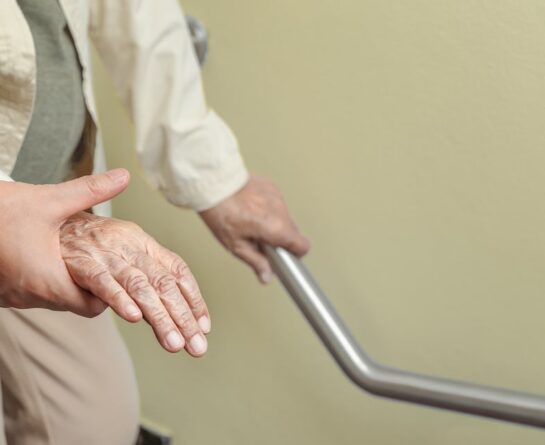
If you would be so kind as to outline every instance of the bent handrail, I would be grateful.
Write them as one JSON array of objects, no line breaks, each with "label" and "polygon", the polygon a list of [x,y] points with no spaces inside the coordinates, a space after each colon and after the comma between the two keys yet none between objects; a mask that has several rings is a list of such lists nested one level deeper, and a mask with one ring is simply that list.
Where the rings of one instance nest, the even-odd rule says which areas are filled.
[{"label": "bent handrail", "polygon": [[368,392],[376,395],[423,405],[492,418],[536,427],[545,428],[545,398],[539,396],[503,389],[432,377],[396,369],[381,365],[369,357],[358,344],[310,273],[299,260],[284,249],[265,246],[265,251],[276,273],[283,285],[339,365],[353,382]]}]

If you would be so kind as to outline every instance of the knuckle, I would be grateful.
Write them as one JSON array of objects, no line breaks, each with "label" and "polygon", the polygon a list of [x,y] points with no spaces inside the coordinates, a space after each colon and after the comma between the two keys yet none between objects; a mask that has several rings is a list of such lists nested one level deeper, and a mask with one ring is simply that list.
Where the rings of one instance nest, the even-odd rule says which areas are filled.
[{"label": "knuckle", "polygon": [[73,252],[80,252],[80,243],[77,238],[73,238],[64,231],[60,238],[61,249],[64,256],[72,257]]},{"label": "knuckle", "polygon": [[184,307],[183,310],[179,311],[177,318],[177,323],[187,336],[197,332],[197,325],[192,313],[188,309]]},{"label": "knuckle", "polygon": [[92,196],[101,196],[105,190],[105,188],[104,183],[94,176],[87,176],[85,182],[86,185],[88,189]]},{"label": "knuckle", "polygon": [[176,280],[170,275],[163,273],[159,273],[152,276],[151,282],[152,286],[156,289],[162,294],[169,294],[173,293],[176,289]]},{"label": "knuckle", "polygon": [[239,257],[240,257],[244,256],[247,250],[246,246],[240,243],[235,243],[232,247],[231,249],[233,253],[234,254]]},{"label": "knuckle", "polygon": [[165,329],[171,324],[171,319],[167,312],[161,308],[157,307],[150,312],[149,320],[151,324],[158,328]]},{"label": "knuckle", "polygon": [[126,284],[127,291],[132,294],[141,295],[147,293],[149,289],[149,283],[147,279],[143,274],[133,273],[128,278]]},{"label": "knuckle", "polygon": [[173,271],[177,276],[182,277],[183,277],[189,274],[190,272],[189,268],[185,261],[184,262],[181,258],[177,257],[173,262],[171,267]]},{"label": "knuckle", "polygon": [[123,220],[121,223],[127,230],[137,232],[142,232],[143,230],[138,224],[132,221]]},{"label": "knuckle", "polygon": [[100,283],[104,283],[108,275],[108,271],[103,267],[100,265],[95,265],[87,270],[87,277],[90,282]]},{"label": "knuckle", "polygon": [[275,217],[275,218],[270,219],[267,224],[268,224],[268,228],[270,233],[275,236],[278,236],[284,234],[285,230],[285,225],[283,220]]},{"label": "knuckle", "polygon": [[180,323],[184,326],[188,327],[192,325],[194,321],[194,319],[191,313],[188,309],[184,307],[182,311],[180,311],[179,316]]},{"label": "knuckle", "polygon": [[192,307],[194,312],[199,313],[204,313],[206,310],[206,305],[202,297],[196,297],[192,299]]},{"label": "knuckle", "polygon": [[181,278],[180,283],[185,292],[187,293],[189,298],[192,300],[198,299],[200,296],[200,290],[198,285],[195,279],[192,274],[187,274]]}]

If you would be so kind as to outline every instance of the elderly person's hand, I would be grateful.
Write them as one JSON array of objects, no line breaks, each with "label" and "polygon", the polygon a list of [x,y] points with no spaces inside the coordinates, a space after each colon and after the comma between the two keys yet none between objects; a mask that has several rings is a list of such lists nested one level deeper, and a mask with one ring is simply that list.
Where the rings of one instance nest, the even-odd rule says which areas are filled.
[{"label": "elderly person's hand", "polygon": [[134,223],[92,215],[84,211],[69,217],[60,230],[61,250],[69,272],[77,284],[103,300],[120,316],[129,321],[137,321],[143,316],[152,327],[159,342],[167,351],[176,352],[185,347],[192,356],[201,356],[206,352],[207,344],[204,334],[210,332],[210,317],[196,281],[185,262],[177,255],[161,246]]},{"label": "elderly person's hand", "polygon": [[291,217],[285,202],[276,185],[266,178],[252,176],[247,184],[237,193],[215,206],[200,213],[201,217],[221,243],[231,252],[252,267],[262,283],[268,283],[273,277],[272,268],[262,250],[264,243],[277,247],[282,247],[300,257],[306,254],[310,248],[310,243],[299,231]]},{"label": "elderly person's hand", "polygon": [[123,191],[128,186],[129,176],[127,171],[120,169],[103,174],[85,177],[57,185],[33,185],[0,181],[0,306],[18,308],[41,308],[70,311],[86,317],[93,317],[101,313],[109,305],[124,319],[135,322],[144,317],[152,326],[161,345],[169,351],[176,352],[185,347],[190,354],[198,356],[206,352],[207,344],[204,335],[210,328],[210,319],[194,278],[178,256],[160,246],[134,224],[91,215],[82,211],[110,199]]}]

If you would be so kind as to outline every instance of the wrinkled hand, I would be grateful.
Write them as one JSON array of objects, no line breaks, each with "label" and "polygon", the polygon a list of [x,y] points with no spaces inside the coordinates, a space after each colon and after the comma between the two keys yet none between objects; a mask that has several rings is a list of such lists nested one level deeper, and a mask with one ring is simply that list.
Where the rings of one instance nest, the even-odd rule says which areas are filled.
[{"label": "wrinkled hand", "polygon": [[201,212],[201,217],[221,243],[231,252],[252,267],[262,283],[267,283],[271,280],[273,275],[271,266],[262,251],[261,245],[267,244],[277,247],[282,247],[300,257],[306,254],[310,248],[310,243],[298,230],[290,215],[284,200],[276,185],[268,179],[252,176],[247,184],[236,194],[226,199],[216,206]]},{"label": "wrinkled hand", "polygon": [[135,322],[144,317],[152,327],[159,342],[167,351],[176,352],[185,347],[192,356],[201,356],[206,352],[207,344],[204,334],[210,332],[210,320],[207,308],[194,278],[184,261],[177,255],[161,246],[134,223],[92,215],[84,211],[69,217],[61,228],[60,235],[62,254],[72,278],[80,286],[97,296],[113,308],[116,313],[127,321]]},{"label": "wrinkled hand", "polygon": [[0,181],[0,306],[24,309],[29,308],[42,308],[70,311],[83,316],[92,317],[101,313],[106,307],[105,303],[79,288],[70,277],[61,254],[59,239],[59,230],[66,219],[75,213],[110,199],[123,190],[128,182],[128,173],[123,170],[115,170],[108,173],[91,177],[86,177],[56,185],[32,185],[24,183]]}]

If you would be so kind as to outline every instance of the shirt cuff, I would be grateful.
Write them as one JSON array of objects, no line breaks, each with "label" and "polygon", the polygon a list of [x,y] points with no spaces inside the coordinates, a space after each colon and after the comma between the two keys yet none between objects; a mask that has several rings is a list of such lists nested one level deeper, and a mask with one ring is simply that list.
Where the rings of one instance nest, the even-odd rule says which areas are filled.
[{"label": "shirt cuff", "polygon": [[158,124],[158,131],[151,133],[147,139],[141,138],[140,159],[150,178],[164,195],[168,201],[178,206],[190,208],[199,212],[213,207],[238,191],[248,182],[249,175],[239,150],[236,138],[229,127],[213,111],[209,111],[205,117],[189,128],[172,124],[162,129]]},{"label": "shirt cuff", "polygon": [[175,186],[171,185],[168,189],[163,189],[162,192],[168,201],[175,205],[182,207],[188,207],[198,212],[206,210],[215,206],[225,199],[231,196],[240,190],[249,181],[249,174],[240,155],[238,153],[227,162],[222,165],[221,168],[216,168],[213,173],[209,173],[206,177],[195,181],[177,181]]}]

